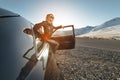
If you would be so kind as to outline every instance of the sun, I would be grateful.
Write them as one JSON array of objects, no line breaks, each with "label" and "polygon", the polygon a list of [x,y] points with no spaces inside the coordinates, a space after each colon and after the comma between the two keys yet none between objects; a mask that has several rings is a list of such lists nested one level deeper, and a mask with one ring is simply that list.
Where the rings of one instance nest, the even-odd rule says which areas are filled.
[{"label": "sun", "polygon": [[70,16],[73,16],[69,14],[64,12],[64,13],[61,14],[57,13],[55,15],[54,23],[52,23],[56,26],[63,25],[61,26],[72,25],[74,24],[74,19]]},{"label": "sun", "polygon": [[76,16],[74,15],[72,10],[70,10],[72,9],[66,6],[67,5],[62,5],[58,3],[57,4],[55,3],[50,3],[44,7],[44,10],[42,10],[42,13],[46,15],[47,14],[52,13],[54,16],[54,23],[53,21],[54,26],[58,26],[61,25],[65,26],[68,25],[72,25],[76,23],[74,22],[76,22],[74,17]]},{"label": "sun", "polygon": [[[45,3],[47,4],[43,6],[43,10],[41,7],[39,9],[41,10],[38,10],[34,13],[37,15],[38,15],[37,17],[36,15],[37,19],[38,20],[33,21],[36,23],[38,23],[45,20],[47,14],[51,14],[50,13],[54,15],[54,19],[53,24],[55,27],[58,26],[63,25],[61,26],[74,25],[75,27],[78,26],[80,24],[78,18],[77,14],[74,10],[74,8],[72,8],[72,7],[65,4],[61,4],[56,1],[57,2],[53,2]],[[40,17],[38,19],[38,16]]]}]

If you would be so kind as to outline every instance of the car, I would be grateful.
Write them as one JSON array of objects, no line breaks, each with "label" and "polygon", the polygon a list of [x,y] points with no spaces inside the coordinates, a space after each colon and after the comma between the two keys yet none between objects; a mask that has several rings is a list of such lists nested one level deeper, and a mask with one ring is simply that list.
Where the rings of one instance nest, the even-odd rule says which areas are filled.
[{"label": "car", "polygon": [[[27,20],[21,16],[17,14],[12,12],[5,9],[0,8],[0,38],[0,53],[1,51],[0,58],[0,64],[1,62],[0,69],[0,80],[40,80],[50,80],[63,79],[62,76],[62,75],[58,67],[54,58],[55,57],[49,44],[48,43],[44,43],[44,44],[39,40],[35,38],[34,33],[32,36],[25,33],[24,30],[27,28],[31,29],[33,34],[34,32],[32,29],[34,25],[34,24]],[[73,25],[69,25],[62,29],[58,30],[53,34],[52,38],[60,43],[59,50],[70,49],[76,48],[75,47],[75,40],[74,27]],[[61,32],[62,30],[62,34],[60,34]]]}]

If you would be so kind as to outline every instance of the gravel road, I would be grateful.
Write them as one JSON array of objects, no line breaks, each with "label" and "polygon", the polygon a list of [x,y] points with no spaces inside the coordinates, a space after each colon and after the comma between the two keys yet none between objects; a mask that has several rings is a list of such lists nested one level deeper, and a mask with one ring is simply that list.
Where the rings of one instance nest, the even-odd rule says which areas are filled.
[{"label": "gravel road", "polygon": [[[65,80],[120,80],[120,56],[119,45],[120,41],[106,40],[102,41],[94,39],[81,39],[77,38],[76,41],[76,45],[75,49],[67,50],[58,50],[56,54],[55,54],[57,61],[58,66],[61,71],[63,75]],[[105,43],[107,43],[102,45],[103,41]],[[113,43],[113,47],[112,45]],[[109,45],[106,45],[107,44]],[[110,45],[112,46],[109,46]]]}]

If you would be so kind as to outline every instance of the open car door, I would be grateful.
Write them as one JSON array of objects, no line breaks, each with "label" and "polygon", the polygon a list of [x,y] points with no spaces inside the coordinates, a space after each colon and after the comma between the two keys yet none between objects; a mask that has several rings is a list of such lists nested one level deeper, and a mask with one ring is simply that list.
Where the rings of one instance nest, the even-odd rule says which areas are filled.
[{"label": "open car door", "polygon": [[59,43],[60,45],[58,49],[58,50],[71,49],[75,48],[75,36],[74,29],[74,25],[67,25],[69,26],[64,26],[64,28],[59,29],[54,32],[52,36],[52,40],[53,39]]}]

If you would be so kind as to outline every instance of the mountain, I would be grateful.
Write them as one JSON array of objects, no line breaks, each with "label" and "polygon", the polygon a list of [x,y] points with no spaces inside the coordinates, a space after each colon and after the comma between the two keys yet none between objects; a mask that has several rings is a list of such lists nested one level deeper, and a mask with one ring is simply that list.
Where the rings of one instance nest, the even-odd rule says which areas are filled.
[{"label": "mountain", "polygon": [[109,27],[95,31],[92,31],[88,33],[81,35],[78,36],[80,37],[84,37],[97,38],[105,38],[109,39],[113,38],[116,39],[120,39],[120,25],[116,25],[116,26]]},{"label": "mountain", "polygon": [[117,25],[120,25],[120,17],[119,17],[112,19],[100,25],[96,26],[97,27],[91,30],[94,31],[95,31],[105,28]]},{"label": "mountain", "polygon": [[[112,38],[116,39],[120,39],[120,18],[118,17],[113,19],[112,19],[108,21],[107,21],[104,23],[100,25],[96,26],[91,30],[87,33],[77,36],[79,37],[88,37],[95,38],[93,37],[98,38],[110,38],[108,39]],[[80,30],[79,29],[79,31],[80,31]]]},{"label": "mountain", "polygon": [[86,27],[78,29],[75,29],[75,34],[77,35],[81,35],[89,32],[95,27],[90,26],[86,26]]}]

